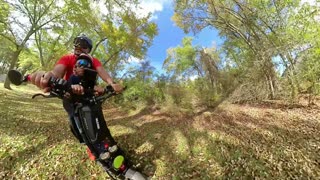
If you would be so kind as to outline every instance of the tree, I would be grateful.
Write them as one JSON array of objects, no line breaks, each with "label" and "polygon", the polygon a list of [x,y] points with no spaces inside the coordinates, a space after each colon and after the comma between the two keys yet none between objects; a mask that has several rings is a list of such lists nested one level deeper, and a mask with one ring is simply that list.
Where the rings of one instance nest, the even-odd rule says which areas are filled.
[{"label": "tree", "polygon": [[13,47],[12,47],[10,42],[8,40],[1,37],[0,38],[0,42],[2,42],[2,46],[0,48],[0,74],[3,74],[7,73],[10,65],[10,61],[9,61],[11,53],[10,55],[10,51],[11,52]]},{"label": "tree", "polygon": [[[0,36],[1,36],[11,42],[14,47],[11,55],[11,59],[10,63],[9,70],[13,69],[17,64],[20,53],[26,48],[31,37],[38,31],[46,28],[50,28],[62,18],[66,13],[66,8],[59,7],[57,0],[43,1],[45,0],[35,1],[34,0],[30,1],[17,0],[15,1],[5,2],[6,6],[10,6],[9,7],[11,14],[9,17],[0,21],[1,26],[5,30],[0,32]],[[10,89],[10,83],[7,77],[5,82],[4,87]]]},{"label": "tree", "polygon": [[[157,33],[157,26],[153,23],[148,21],[150,16],[139,18],[130,10],[130,6],[136,6],[138,1],[130,1],[130,5],[127,1],[106,1],[104,4],[108,11],[103,13],[100,11],[96,1],[86,0],[76,1],[68,0],[60,1],[56,0],[46,1],[27,1],[17,0],[15,1],[3,2],[7,7],[6,11],[1,11],[1,16],[0,27],[5,31],[1,31],[0,36],[11,42],[13,48],[10,59],[11,59],[9,69],[15,68],[19,60],[19,55],[25,50],[32,54],[37,53],[39,62],[41,69],[48,70],[57,60],[63,53],[66,53],[68,48],[72,46],[73,38],[81,33],[85,33],[96,43],[91,53],[103,61],[104,65],[108,64],[111,70],[120,66],[122,61],[126,61],[128,57],[133,56],[143,58],[154,37]],[[10,88],[8,79],[6,80],[5,87]]]},{"label": "tree", "polygon": [[[133,57],[139,59],[144,59],[147,51],[148,47],[150,47],[154,38],[157,33],[157,25],[154,23],[149,21],[150,16],[139,18],[131,11],[129,10],[125,12],[118,15],[122,18],[116,22],[112,22],[112,20],[107,20],[101,24],[100,28],[95,30],[99,37],[100,38],[96,41],[100,44],[105,44],[102,46],[97,46],[93,51],[102,61],[104,65],[108,64],[108,69],[115,73],[116,70],[119,70],[120,63],[127,63],[129,58]],[[95,49],[99,47],[100,53],[96,52]],[[120,24],[117,26],[114,24]]]},{"label": "tree", "polygon": [[154,67],[150,65],[150,61],[145,60],[145,61],[140,62],[135,66],[128,68],[129,69],[125,75],[124,74],[125,79],[126,80],[124,80],[129,89],[128,90],[125,94],[125,101],[126,101],[130,104],[136,101],[145,102],[149,104],[153,104],[158,100],[162,100],[163,98],[163,91],[162,86],[156,86],[156,81],[154,78],[157,74]]},{"label": "tree", "polygon": [[182,41],[182,46],[174,47],[176,48],[171,48],[167,50],[167,56],[163,64],[164,69],[166,69],[168,73],[171,73],[173,78],[184,78],[185,80],[192,76],[196,75],[203,76],[203,70],[202,70],[200,65],[198,64],[196,60],[197,56],[197,47],[193,47],[192,42],[192,38],[188,37],[184,37]]},{"label": "tree", "polygon": [[[220,59],[218,51],[214,48],[204,48],[197,46],[192,46],[192,38],[186,36],[182,41],[182,46],[175,47],[168,50],[166,59],[164,62],[163,67],[171,74],[171,78],[173,82],[177,80],[191,84],[195,84],[194,86],[194,90],[199,92],[198,94],[201,100],[205,100],[210,107],[218,98],[224,91],[220,85],[220,68],[219,70]],[[194,80],[196,83],[189,82],[189,80]],[[176,95],[175,96],[180,94],[172,93]],[[175,99],[180,99],[176,97]]]},{"label": "tree", "polygon": [[[229,45],[235,46],[227,49],[244,48],[250,51],[244,62],[251,65],[252,70],[259,71],[262,73],[255,73],[268,85],[270,94],[269,98],[273,99],[277,88],[275,66],[272,60],[274,56],[280,56],[283,64],[290,73],[289,79],[291,83],[292,95],[294,96],[298,82],[294,77],[296,62],[295,56],[293,56],[297,47],[305,45],[306,42],[294,34],[297,34],[305,34],[306,32],[304,28],[306,24],[303,21],[309,22],[313,20],[318,11],[314,8],[301,8],[300,2],[295,0],[283,1],[270,1],[264,0],[242,1],[236,0],[206,1],[192,0],[190,1],[175,1],[175,13],[173,18],[176,23],[187,32],[192,31],[196,33],[207,27],[213,27],[219,29],[220,36],[224,36]],[[295,33],[289,33],[293,28]]]}]

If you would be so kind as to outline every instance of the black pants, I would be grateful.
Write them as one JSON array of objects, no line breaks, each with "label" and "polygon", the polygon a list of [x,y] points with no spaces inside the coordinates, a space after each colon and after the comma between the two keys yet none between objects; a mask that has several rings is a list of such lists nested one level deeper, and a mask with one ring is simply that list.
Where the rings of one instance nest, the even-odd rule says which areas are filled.
[{"label": "black pants", "polygon": [[[110,147],[117,144],[113,137],[112,136],[104,120],[103,115],[101,108],[102,107],[98,107],[99,111],[97,111],[101,117],[102,122],[101,127],[103,127],[103,139],[102,141],[89,144],[85,144],[89,147],[93,148],[94,153],[97,158],[101,153],[105,152],[104,148],[101,148],[101,146],[104,146],[106,142]],[[74,117],[75,117],[74,112],[75,114],[75,108],[74,104],[67,100],[63,100],[63,106],[67,113],[68,113],[70,126],[71,130],[74,135],[79,141],[81,143],[85,143],[80,133]],[[113,164],[112,166],[113,158],[114,158],[120,155],[124,157],[127,157],[123,150],[118,147],[117,151],[111,154],[114,157],[105,161],[108,161],[101,165],[108,168],[108,169],[112,169]],[[129,159],[125,158],[125,162],[124,162],[126,167],[131,167],[132,163]],[[115,174],[118,175],[122,172],[119,171],[114,171]]]},{"label": "black pants", "polygon": [[[74,104],[69,101],[65,99],[63,99],[63,106],[66,111],[68,114],[69,118],[69,122],[71,130],[74,135],[79,141],[80,143],[84,143],[83,139],[82,138],[77,125],[74,118],[75,109]],[[108,128],[105,121],[102,123],[105,123],[104,133],[106,137],[106,139],[111,146],[116,144],[116,142],[112,136],[109,129]]]}]

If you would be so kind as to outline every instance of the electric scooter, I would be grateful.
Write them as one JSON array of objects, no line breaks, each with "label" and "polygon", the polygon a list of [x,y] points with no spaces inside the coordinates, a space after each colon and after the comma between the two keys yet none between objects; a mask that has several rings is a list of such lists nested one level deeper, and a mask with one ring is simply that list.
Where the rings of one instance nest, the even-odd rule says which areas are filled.
[{"label": "electric scooter", "polygon": [[[104,101],[116,94],[111,86],[106,86],[103,94],[98,96],[95,95],[93,88],[85,88],[85,93],[82,95],[74,95],[71,90],[71,85],[66,80],[52,77],[49,80],[48,85],[50,89],[49,95],[45,95],[40,93],[32,96],[32,98],[39,96],[47,98],[57,98],[64,99],[68,98],[73,104],[75,110],[73,116],[74,120],[71,126],[72,131],[75,136],[88,147],[88,151],[93,155],[93,159],[99,164],[100,164],[112,179],[121,179],[144,180],[149,179],[145,175],[134,169],[132,165],[121,149],[115,144],[111,144],[107,137],[112,138],[112,137],[107,126],[103,115],[101,106]],[[28,82],[30,79],[29,75],[23,76],[19,71],[13,70],[9,70],[8,77],[12,84],[16,85],[20,85],[24,82]],[[90,70],[91,76],[97,73],[93,70]]]}]

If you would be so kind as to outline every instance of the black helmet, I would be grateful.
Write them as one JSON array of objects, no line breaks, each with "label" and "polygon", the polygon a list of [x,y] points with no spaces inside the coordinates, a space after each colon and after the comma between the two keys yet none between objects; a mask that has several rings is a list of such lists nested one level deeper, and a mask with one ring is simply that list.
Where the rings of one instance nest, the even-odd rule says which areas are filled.
[{"label": "black helmet", "polygon": [[74,44],[74,46],[80,46],[82,48],[87,48],[89,49],[89,53],[90,52],[93,46],[92,44],[92,40],[87,37],[87,36],[83,34],[81,35],[76,37],[73,42]]}]

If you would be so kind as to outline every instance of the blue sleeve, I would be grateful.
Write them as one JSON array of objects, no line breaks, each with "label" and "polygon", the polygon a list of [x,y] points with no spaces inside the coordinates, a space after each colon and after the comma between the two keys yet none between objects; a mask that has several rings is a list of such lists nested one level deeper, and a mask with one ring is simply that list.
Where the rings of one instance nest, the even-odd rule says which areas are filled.
[{"label": "blue sleeve", "polygon": [[79,84],[81,81],[79,77],[74,75],[71,75],[69,79],[69,83],[72,85],[77,84]]}]

